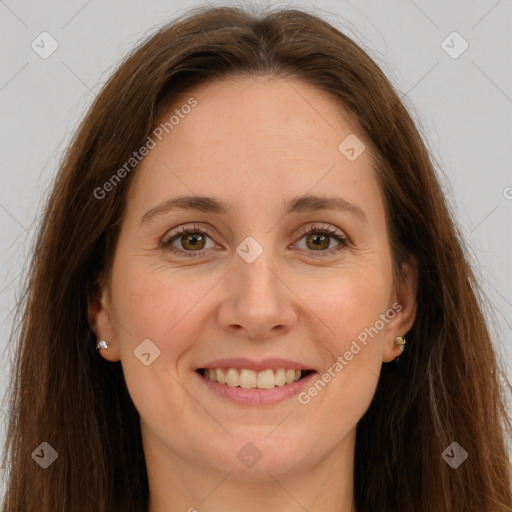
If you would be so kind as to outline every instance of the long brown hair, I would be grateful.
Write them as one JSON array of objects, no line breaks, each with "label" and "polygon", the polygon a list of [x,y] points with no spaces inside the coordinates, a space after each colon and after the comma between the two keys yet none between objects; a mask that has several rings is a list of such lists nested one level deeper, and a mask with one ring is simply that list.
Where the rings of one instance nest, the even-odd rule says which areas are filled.
[{"label": "long brown hair", "polygon": [[[18,344],[10,388],[10,413],[4,462],[8,477],[2,512],[123,512],[147,510],[148,486],[138,414],[128,394],[120,363],[108,363],[97,354],[87,312],[98,278],[109,274],[129,183],[137,169],[127,173],[101,200],[93,192],[104,185],[146,140],[169,102],[192,86],[220,77],[262,75],[305,80],[328,93],[358,121],[376,156],[375,169],[384,192],[392,250],[397,268],[413,254],[418,264],[417,316],[398,365],[385,363],[374,399],[358,425],[355,464],[355,497],[358,512],[468,512],[512,511],[511,473],[505,438],[512,427],[505,406],[505,375],[498,365],[481,306],[481,295],[424,142],[395,90],[373,60],[352,40],[315,15],[297,10],[276,10],[258,14],[245,9],[222,7],[194,9],[162,28],[133,51],[105,85],[82,122],[62,162],[40,224],[22,301],[19,305],[20,323],[13,336]],[[32,452],[45,441],[59,453],[57,461],[44,470],[32,460]],[[468,460],[454,469],[442,459],[442,452],[455,441],[468,453]]]}]

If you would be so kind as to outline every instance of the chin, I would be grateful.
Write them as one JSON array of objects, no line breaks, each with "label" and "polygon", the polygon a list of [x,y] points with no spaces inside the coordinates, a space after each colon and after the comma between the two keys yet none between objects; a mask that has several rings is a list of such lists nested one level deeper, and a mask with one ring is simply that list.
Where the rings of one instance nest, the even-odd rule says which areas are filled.
[{"label": "chin", "polygon": [[232,478],[244,481],[262,481],[271,479],[270,475],[275,476],[295,470],[306,465],[307,449],[304,445],[303,436],[288,437],[284,430],[278,435],[267,428],[262,429],[257,433],[253,427],[249,435],[237,435],[226,440],[226,446],[212,454],[211,464],[223,472],[233,472]]}]

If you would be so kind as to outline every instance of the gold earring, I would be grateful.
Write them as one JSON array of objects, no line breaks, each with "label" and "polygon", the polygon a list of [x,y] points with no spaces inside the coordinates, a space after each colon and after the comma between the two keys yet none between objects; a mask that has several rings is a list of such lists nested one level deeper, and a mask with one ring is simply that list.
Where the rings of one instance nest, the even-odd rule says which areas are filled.
[{"label": "gold earring", "polygon": [[398,346],[399,346],[401,354],[404,351],[406,342],[405,338],[401,336],[397,336],[395,339],[395,345]]}]

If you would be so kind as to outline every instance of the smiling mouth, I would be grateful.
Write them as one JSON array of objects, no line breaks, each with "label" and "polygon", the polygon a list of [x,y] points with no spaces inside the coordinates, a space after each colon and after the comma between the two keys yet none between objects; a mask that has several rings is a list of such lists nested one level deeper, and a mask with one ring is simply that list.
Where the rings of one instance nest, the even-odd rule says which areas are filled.
[{"label": "smiling mouth", "polygon": [[285,369],[284,368],[274,369],[267,369],[259,372],[249,369],[223,368],[198,368],[197,372],[203,377],[219,384],[231,387],[247,388],[270,389],[278,387],[286,386],[304,378],[315,371],[313,370]]}]

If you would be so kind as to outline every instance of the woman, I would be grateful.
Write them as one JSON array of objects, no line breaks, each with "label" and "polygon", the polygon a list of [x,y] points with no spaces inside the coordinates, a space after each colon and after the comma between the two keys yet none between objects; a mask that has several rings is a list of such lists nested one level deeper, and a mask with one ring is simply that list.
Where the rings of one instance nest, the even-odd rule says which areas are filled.
[{"label": "woman", "polygon": [[509,460],[504,439],[511,427],[503,396],[503,383],[479,301],[478,290],[424,144],[394,89],[373,61],[356,44],[320,18],[295,10],[281,10],[259,17],[236,7],[197,10],[162,28],[129,56],[104,87],[83,121],[62,164],[42,221],[30,272],[13,382],[6,456],[9,473],[3,511],[168,511],[191,510],[429,511],[512,511]]}]

